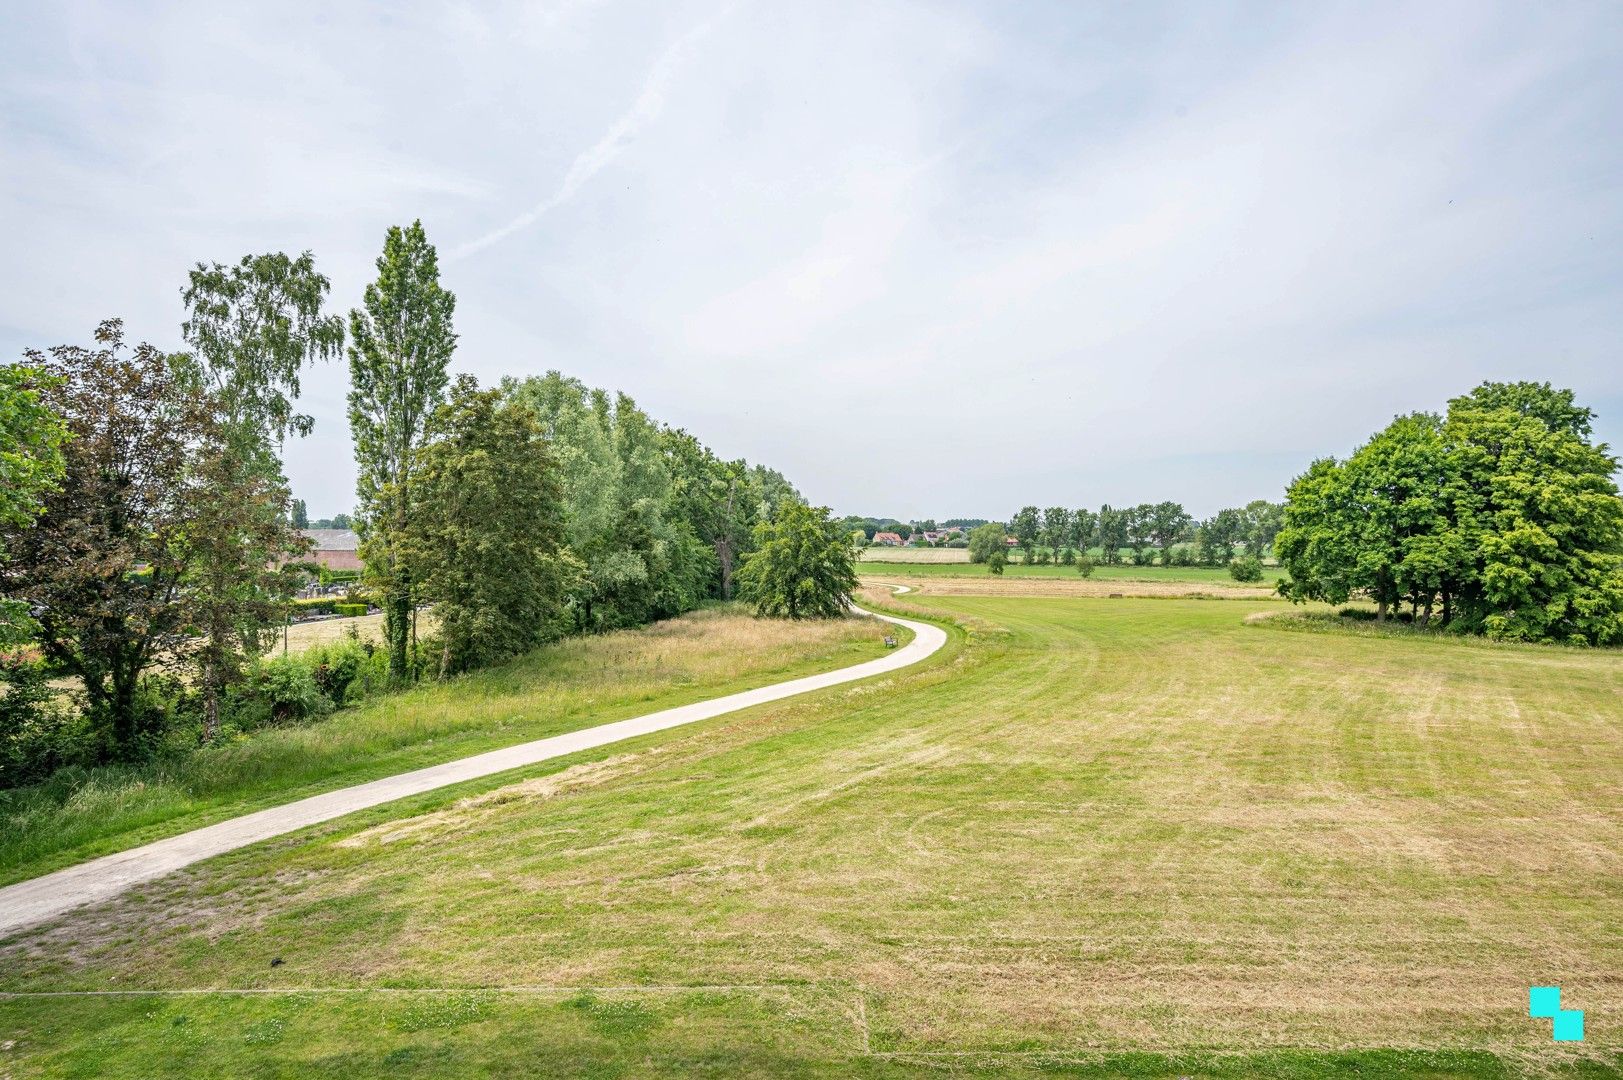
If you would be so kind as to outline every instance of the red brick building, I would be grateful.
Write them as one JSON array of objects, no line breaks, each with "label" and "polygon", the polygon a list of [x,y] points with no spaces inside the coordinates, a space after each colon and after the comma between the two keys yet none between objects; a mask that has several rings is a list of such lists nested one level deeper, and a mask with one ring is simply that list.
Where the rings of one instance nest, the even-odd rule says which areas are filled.
[{"label": "red brick building", "polygon": [[300,532],[313,543],[312,549],[304,561],[314,562],[332,570],[358,570],[363,567],[358,553],[359,540],[355,532],[345,529],[305,529]]}]

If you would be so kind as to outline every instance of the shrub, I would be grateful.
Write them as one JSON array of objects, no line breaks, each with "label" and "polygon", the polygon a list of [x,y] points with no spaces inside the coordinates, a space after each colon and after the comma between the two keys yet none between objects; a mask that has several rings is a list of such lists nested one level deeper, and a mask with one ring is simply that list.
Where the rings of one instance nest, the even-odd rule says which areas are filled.
[{"label": "shrub", "polygon": [[1052,552],[1046,548],[1039,547],[1034,549],[1034,558],[1033,560],[1036,565],[1048,565],[1053,561]]},{"label": "shrub", "polygon": [[0,656],[0,789],[15,787],[42,779],[56,769],[71,765],[90,766],[104,758],[106,748],[92,724],[63,703],[49,684],[43,665],[31,659]]},{"label": "shrub", "polygon": [[1076,561],[1076,567],[1079,574],[1084,578],[1090,578],[1093,574],[1096,568],[1096,563],[1094,559],[1091,555],[1080,555]]},{"label": "shrub", "polygon": [[308,667],[315,685],[323,695],[336,705],[343,705],[349,700],[350,690],[362,676],[370,658],[369,654],[356,639],[349,639],[311,648],[298,658]]},{"label": "shrub", "polygon": [[1234,580],[1241,582],[1261,582],[1263,575],[1263,569],[1260,559],[1255,556],[1243,556],[1231,560],[1229,566],[1230,573]]},{"label": "shrub", "polygon": [[323,692],[315,676],[314,667],[308,656],[278,656],[258,662],[234,693],[234,718],[241,727],[252,727],[264,724],[294,722],[325,715],[333,710],[333,702]]},{"label": "shrub", "polygon": [[332,614],[338,601],[332,597],[294,599],[293,604],[295,615]]},{"label": "shrub", "polygon": [[356,617],[366,615],[369,610],[368,605],[364,603],[340,603],[333,606],[333,613],[342,617]]},{"label": "shrub", "polygon": [[1058,562],[1062,565],[1074,565],[1077,558],[1077,553],[1074,548],[1066,547],[1060,553]]}]

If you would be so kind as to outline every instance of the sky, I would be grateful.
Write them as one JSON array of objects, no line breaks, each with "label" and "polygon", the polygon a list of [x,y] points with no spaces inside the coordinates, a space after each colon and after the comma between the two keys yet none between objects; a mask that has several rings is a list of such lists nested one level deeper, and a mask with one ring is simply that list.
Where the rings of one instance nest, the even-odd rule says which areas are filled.
[{"label": "sky", "polygon": [[[1314,457],[1345,454],[1398,413],[1435,409],[1485,379],[1533,379],[1571,388],[1599,414],[1598,437],[1623,443],[1623,4],[1083,4],[562,0],[531,4],[280,3],[4,5],[0,28],[0,356],[90,339],[101,318],[122,316],[129,339],[180,348],[181,287],[191,266],[270,250],[313,251],[338,313],[358,304],[388,226],[421,218],[457,301],[455,370],[485,381],[557,370],[622,392],[721,453],[780,468],[811,500],[845,514],[1006,518],[1022,504],[1084,506],[1179,500],[1197,515],[1281,493]],[[285,450],[288,478],[315,518],[350,509],[354,484],[342,360],[305,373],[303,402],[317,430]]]}]

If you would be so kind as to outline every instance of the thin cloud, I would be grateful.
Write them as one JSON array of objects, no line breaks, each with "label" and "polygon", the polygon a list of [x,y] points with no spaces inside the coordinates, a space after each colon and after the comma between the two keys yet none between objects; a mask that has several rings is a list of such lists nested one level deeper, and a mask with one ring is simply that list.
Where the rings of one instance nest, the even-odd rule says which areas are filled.
[{"label": "thin cloud", "polygon": [[629,110],[621,116],[595,144],[576,157],[555,192],[506,224],[455,249],[449,259],[455,261],[490,247],[516,232],[529,227],[546,214],[571,200],[585,184],[616,159],[643,128],[657,119],[664,110],[669,85],[691,51],[736,5],[729,5],[676,38],[657,59],[645,78],[639,95]]}]

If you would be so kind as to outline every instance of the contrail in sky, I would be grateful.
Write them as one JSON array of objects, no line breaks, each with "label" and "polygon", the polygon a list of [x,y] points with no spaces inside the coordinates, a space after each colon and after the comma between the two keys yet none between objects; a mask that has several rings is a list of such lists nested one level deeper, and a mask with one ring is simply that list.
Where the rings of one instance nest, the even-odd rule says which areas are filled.
[{"label": "contrail in sky", "polygon": [[617,157],[644,126],[656,119],[663,110],[669,83],[694,45],[737,5],[729,4],[713,16],[684,33],[672,42],[653,64],[634,103],[595,144],[576,156],[555,192],[506,224],[455,249],[448,259],[457,260],[482,250],[532,224],[545,214],[571,200],[585,184]]}]

